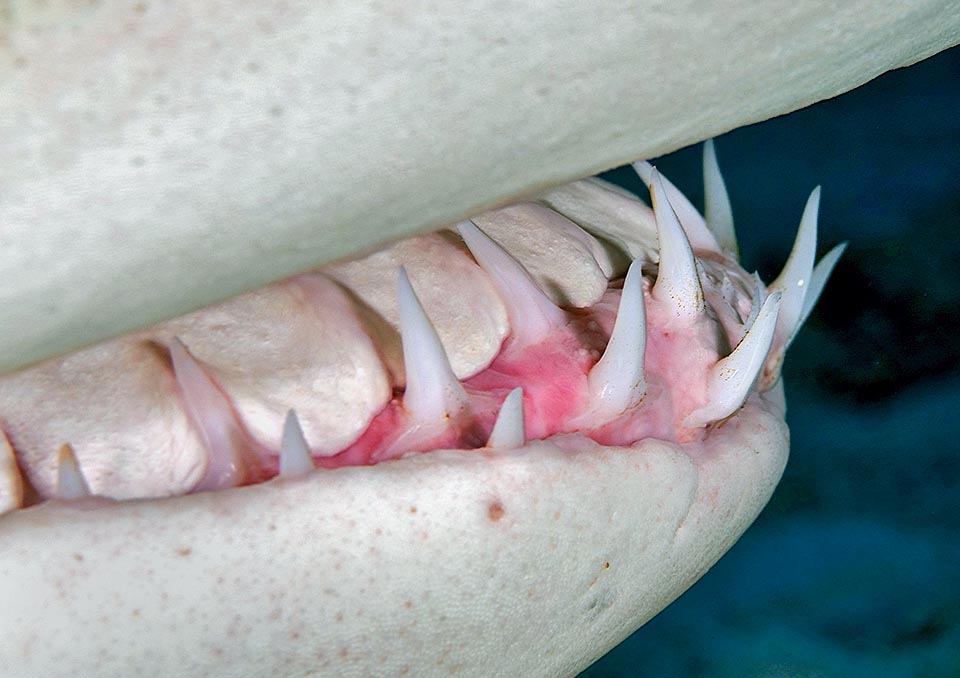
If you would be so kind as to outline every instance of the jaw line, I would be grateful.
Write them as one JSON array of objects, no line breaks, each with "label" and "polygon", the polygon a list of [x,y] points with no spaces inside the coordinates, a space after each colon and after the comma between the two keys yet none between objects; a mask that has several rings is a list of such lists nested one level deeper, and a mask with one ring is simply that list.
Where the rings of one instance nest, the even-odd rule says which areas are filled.
[{"label": "jaw line", "polygon": [[827,0],[806,3],[784,24],[764,2],[721,1],[707,10],[650,2],[592,4],[590,8],[517,6],[506,36],[493,6],[406,8],[407,14],[379,14],[371,1],[334,6],[288,3],[285,11],[263,11],[261,2],[213,2],[156,9],[147,2],[142,16],[121,0],[108,0],[90,8],[27,3],[2,18],[11,37],[0,55],[8,69],[0,134],[7,146],[0,172],[0,217],[4,239],[0,372],[175,316],[397,237],[457,222],[490,207],[638,158],[648,157],[836,95],[884,72],[930,55],[956,42],[960,22],[946,0],[901,4],[858,0],[831,14]]}]

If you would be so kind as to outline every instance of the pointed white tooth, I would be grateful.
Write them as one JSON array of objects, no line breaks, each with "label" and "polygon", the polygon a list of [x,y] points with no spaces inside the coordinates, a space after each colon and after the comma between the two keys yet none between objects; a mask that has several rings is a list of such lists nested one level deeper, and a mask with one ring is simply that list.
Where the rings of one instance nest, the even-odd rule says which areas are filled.
[{"label": "pointed white tooth", "polygon": [[804,324],[819,298],[825,285],[838,261],[849,244],[845,242],[834,247],[825,255],[821,259],[814,268],[804,300],[799,320],[790,341],[794,338],[799,330]]},{"label": "pointed white tooth", "polygon": [[665,191],[661,176],[654,167],[651,173],[651,193],[656,219],[660,252],[658,276],[651,293],[656,300],[665,303],[672,303],[678,317],[693,318],[703,312],[705,307],[702,288],[698,277],[696,263],[688,240],[678,221]]},{"label": "pointed white tooth", "polygon": [[[721,249],[714,234],[709,230],[703,217],[682,192],[667,178],[660,174],[660,178],[663,186],[663,192],[671,204],[681,226],[685,233],[691,248],[696,251],[710,251],[719,253]],[[654,166],[645,161],[636,161],[632,166],[643,181],[649,187],[652,182],[653,175],[658,172]]]},{"label": "pointed white tooth", "polygon": [[719,245],[726,251],[739,258],[739,250],[736,238],[732,211],[726,187],[717,160],[714,143],[712,139],[705,141],[703,153],[703,170],[705,201],[705,215],[707,227],[714,235]]},{"label": "pointed white tooth", "polygon": [[60,447],[58,459],[58,473],[57,498],[65,500],[74,500],[86,498],[91,496],[91,491],[81,471],[72,447],[67,443]]},{"label": "pointed white tooth", "polygon": [[810,284],[815,258],[817,239],[817,219],[820,196],[820,186],[812,191],[806,204],[793,248],[781,274],[770,286],[770,291],[781,290],[783,294],[780,317],[776,333],[775,344],[777,350],[784,350],[798,329],[806,295]]},{"label": "pointed white tooth", "polygon": [[405,270],[401,267],[398,273],[398,301],[401,337],[406,380],[403,404],[415,419],[422,422],[435,421],[446,418],[462,409],[465,405],[467,396],[451,367],[445,351],[436,332],[414,292]]},{"label": "pointed white tooth", "polygon": [[708,378],[709,401],[706,405],[687,416],[683,423],[685,427],[699,427],[724,418],[734,413],[740,408],[764,367],[773,339],[781,303],[781,292],[776,292],[767,297],[753,325],[730,355],[720,361],[712,368]]},{"label": "pointed white tooth", "polygon": [[186,412],[202,439],[207,453],[207,469],[192,491],[218,490],[235,487],[243,482],[246,471],[241,451],[235,442],[236,425],[231,407],[225,396],[194,358],[180,339],[175,337],[168,347],[175,378],[179,386]]},{"label": "pointed white tooth", "polygon": [[284,424],[281,447],[279,457],[279,476],[290,478],[300,477],[307,474],[315,468],[302,429],[295,411],[291,409],[287,413]]},{"label": "pointed white tooth", "polygon": [[23,486],[22,477],[13,450],[5,433],[0,428],[0,515],[12,510],[20,508],[23,502]]},{"label": "pointed white tooth", "polygon": [[565,315],[542,291],[523,266],[472,222],[466,221],[457,225],[457,230],[478,263],[488,275],[499,293],[507,308],[513,339],[521,346],[538,343],[553,329],[565,324]]},{"label": "pointed white tooth", "polygon": [[617,317],[610,339],[602,357],[589,373],[589,382],[594,410],[599,414],[614,417],[639,403],[643,396],[646,388],[643,368],[646,339],[646,324],[640,260],[633,260],[625,279]]},{"label": "pointed white tooth", "polygon": [[490,448],[513,449],[522,447],[526,443],[523,401],[523,392],[521,387],[517,387],[509,393],[502,405],[489,439],[487,444]]}]

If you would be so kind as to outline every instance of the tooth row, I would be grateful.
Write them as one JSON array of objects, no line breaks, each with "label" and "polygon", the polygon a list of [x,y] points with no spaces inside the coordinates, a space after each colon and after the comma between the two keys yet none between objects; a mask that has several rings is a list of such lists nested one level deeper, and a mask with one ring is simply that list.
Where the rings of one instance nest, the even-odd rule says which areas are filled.
[{"label": "tooth row", "polygon": [[[741,407],[764,370],[776,372],[784,351],[810,312],[846,245],[835,247],[814,267],[819,187],[807,201],[795,244],[783,271],[766,295],[759,277],[755,277],[752,306],[736,348],[708,371],[706,404],[682,418],[682,425],[694,429],[731,416]],[[655,302],[666,304],[679,319],[695,319],[705,312],[704,295],[692,241],[699,239],[697,247],[736,255],[737,247],[729,201],[711,142],[703,150],[707,222],[702,220],[687,200],[648,163],[637,163],[637,170],[649,183],[659,242],[659,271],[650,293]],[[402,402],[411,428],[447,425],[469,407],[470,397],[457,378],[436,331],[419,300],[403,267],[397,273],[397,300],[406,386]],[[175,337],[168,346],[173,371],[186,411],[207,450],[207,464],[193,491],[217,490],[251,481],[250,439],[225,395],[181,341]],[[627,271],[613,328],[604,353],[588,374],[589,416],[601,423],[615,419],[641,404],[647,387],[644,369],[647,330],[641,261],[635,258]],[[566,323],[565,313],[551,302],[520,263],[470,221],[457,225],[460,235],[503,299],[511,325],[511,338],[521,347],[535,344]],[[281,478],[299,478],[316,468],[296,412],[289,410],[284,422],[278,462]],[[524,446],[526,439],[523,389],[517,387],[504,399],[487,443],[490,448],[510,449]],[[23,485],[10,443],[0,431],[0,513],[22,505]],[[70,445],[64,444],[59,451],[56,496],[64,500],[79,500],[92,494]]]}]

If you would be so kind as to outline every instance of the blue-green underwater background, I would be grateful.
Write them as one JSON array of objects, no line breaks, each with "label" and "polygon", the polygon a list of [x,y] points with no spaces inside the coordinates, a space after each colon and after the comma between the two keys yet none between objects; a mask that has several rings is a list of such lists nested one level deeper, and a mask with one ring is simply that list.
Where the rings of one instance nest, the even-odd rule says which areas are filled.
[{"label": "blue-green underwater background", "polygon": [[[717,151],[732,200],[744,266],[772,281],[787,256],[809,190],[822,184],[819,256],[844,239],[851,242],[810,321],[792,347],[784,370],[792,438],[790,463],[769,506],[735,547],[694,588],[585,673],[584,678],[647,676],[658,678],[855,677],[960,677],[960,179],[960,49],[953,49],[912,67],[887,74],[853,92],[787,116],[729,133],[717,140]],[[654,161],[657,167],[698,204],[702,204],[701,149],[696,146]],[[606,177],[639,191],[641,185],[623,168]]]}]

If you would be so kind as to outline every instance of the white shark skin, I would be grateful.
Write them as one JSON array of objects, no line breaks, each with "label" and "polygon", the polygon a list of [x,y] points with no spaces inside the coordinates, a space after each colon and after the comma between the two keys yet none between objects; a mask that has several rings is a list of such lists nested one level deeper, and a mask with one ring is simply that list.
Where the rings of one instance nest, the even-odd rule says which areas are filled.
[{"label": "white shark skin", "polygon": [[161,320],[396,237],[455,222],[488,207],[642,157],[648,157],[838,94],[888,70],[923,58],[960,41],[960,20],[950,0],[761,1],[505,2],[305,2],[104,0],[93,2],[8,2],[0,15],[0,150],[1,276],[0,372]]},{"label": "white shark skin", "polygon": [[[413,675],[445,674],[455,665],[468,675],[568,675],[591,661],[679,594],[737,538],[769,496],[786,459],[786,434],[778,397],[754,420],[736,422],[754,432],[756,449],[728,449],[700,468],[664,450],[644,456],[585,451],[571,459],[544,449],[501,460],[429,457],[368,469],[353,469],[278,487],[278,483],[220,494],[121,506],[109,515],[70,511],[63,516],[30,512],[9,516],[1,523],[3,596],[35,612],[31,637],[3,633],[44,663],[26,667],[42,675],[75,675],[92,666],[112,676],[110,660],[141,659],[144,675],[199,672],[218,667],[225,675],[308,674],[322,664],[317,653],[341,658],[329,672],[335,675],[399,674],[406,665]],[[71,343],[96,336],[70,334],[70,313],[52,323]],[[338,647],[328,642],[337,624],[345,625],[348,642]],[[135,624],[140,617],[165,634],[138,634]],[[10,358],[23,363],[53,349],[40,339],[32,356]],[[489,521],[492,498],[500,499],[504,513],[499,521]],[[257,250],[255,245],[229,251],[241,258]],[[338,620],[332,600],[343,601],[343,622]],[[412,611],[412,621],[404,627],[403,611]],[[170,593],[178,594],[178,606],[168,605]],[[679,134],[663,144],[683,145]],[[29,294],[10,297],[29,305]],[[713,132],[700,120],[702,137]],[[67,654],[81,664],[62,664]],[[272,515],[278,537],[270,538]]]}]

